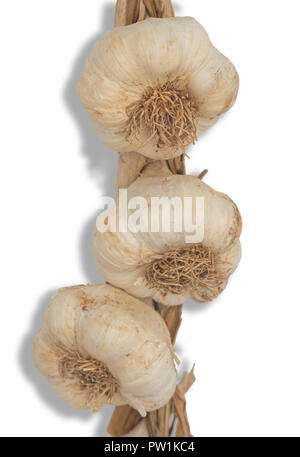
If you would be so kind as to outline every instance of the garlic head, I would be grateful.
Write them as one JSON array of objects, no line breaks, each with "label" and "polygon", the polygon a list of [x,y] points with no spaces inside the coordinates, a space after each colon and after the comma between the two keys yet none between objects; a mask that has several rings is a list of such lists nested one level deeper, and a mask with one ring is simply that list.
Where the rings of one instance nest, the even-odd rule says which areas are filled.
[{"label": "garlic head", "polygon": [[215,123],[221,114],[228,110],[233,104],[237,95],[239,83],[238,75],[232,63],[211,44],[207,33],[197,21],[190,17],[176,17],[174,18],[152,18],[127,26],[116,27],[102,36],[95,44],[88,57],[78,84],[78,95],[83,107],[87,110],[99,138],[109,147],[120,152],[136,151],[152,159],[169,159],[180,155],[190,144],[195,143],[197,136]]},{"label": "garlic head", "polygon": [[49,382],[56,394],[74,408],[99,410],[106,403],[117,405],[128,404],[139,411],[143,417],[146,412],[160,408],[172,397],[176,387],[176,371],[174,365],[174,355],[168,330],[162,317],[149,306],[124,292],[109,285],[87,285],[60,289],[53,297],[46,313],[43,326],[35,338],[33,345],[33,358],[36,366]]},{"label": "garlic head", "polygon": [[[93,236],[93,246],[96,265],[101,275],[110,283],[137,297],[150,297],[160,303],[167,305],[178,305],[191,298],[200,303],[209,301],[217,297],[226,286],[229,278],[239,263],[241,252],[239,238],[241,231],[241,217],[236,205],[227,195],[217,192],[194,176],[171,175],[166,177],[142,176],[128,187],[128,201],[138,197],[148,202],[148,206],[138,209],[143,220],[148,220],[148,230],[131,231],[130,215],[128,219],[128,229],[125,233],[118,227],[111,228],[109,224],[101,232],[96,226]],[[184,199],[187,195],[193,198],[202,197],[204,202],[203,221],[203,236],[201,242],[187,242],[188,231],[184,222],[181,231],[177,232],[172,223],[168,232],[164,230],[161,223],[157,232],[152,231],[152,222],[157,209],[152,212],[151,207],[152,198],[160,198],[163,196],[184,203]],[[108,210],[108,214],[115,211],[124,228],[123,216],[119,209],[119,202]],[[171,208],[171,222],[176,221],[181,214],[176,214]],[[183,223],[187,216],[182,214]]]}]

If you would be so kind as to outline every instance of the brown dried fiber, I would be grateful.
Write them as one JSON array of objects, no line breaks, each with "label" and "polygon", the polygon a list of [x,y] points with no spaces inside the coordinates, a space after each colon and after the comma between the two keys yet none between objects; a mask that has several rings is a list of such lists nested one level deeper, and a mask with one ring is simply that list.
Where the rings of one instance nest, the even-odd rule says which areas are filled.
[{"label": "brown dried fiber", "polygon": [[147,266],[145,276],[149,286],[166,293],[181,294],[190,288],[194,290],[202,289],[209,292],[209,297],[216,297],[220,291],[220,287],[226,278],[218,269],[214,255],[211,249],[200,244],[195,244],[190,247],[174,249],[164,253],[162,257],[152,262]]},{"label": "brown dried fiber", "polygon": [[[65,348],[56,348],[59,352],[59,372],[62,377],[73,379],[75,377],[79,382],[82,389],[88,392],[90,402],[102,396],[109,400],[117,392],[119,387],[117,381],[110,372],[104,363],[87,356],[83,356],[77,351],[71,351]],[[103,404],[99,404],[100,409]]]},{"label": "brown dried fiber", "polygon": [[[197,120],[199,117],[199,108],[197,103],[190,96],[188,91],[186,78],[177,78],[155,87],[149,87],[139,101],[129,106],[127,110],[128,118],[128,122],[125,129],[127,141],[132,144],[138,143],[144,146],[153,139],[158,150],[162,149],[174,152],[180,149],[183,153],[186,147],[191,144],[195,143],[197,136]],[[142,142],[139,138],[142,133],[147,137],[146,142]]]}]

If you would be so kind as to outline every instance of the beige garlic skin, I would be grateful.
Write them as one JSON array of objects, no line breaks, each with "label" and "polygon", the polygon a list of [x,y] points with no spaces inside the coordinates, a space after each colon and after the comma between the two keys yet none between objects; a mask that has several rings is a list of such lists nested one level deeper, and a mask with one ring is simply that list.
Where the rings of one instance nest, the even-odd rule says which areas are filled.
[{"label": "beige garlic skin", "polygon": [[[168,329],[160,315],[149,306],[124,292],[109,285],[88,285],[63,288],[54,295],[46,312],[43,326],[35,338],[33,345],[33,357],[36,367],[47,379],[55,392],[72,407],[78,409],[92,409],[96,411],[105,403],[116,405],[128,404],[139,411],[142,416],[146,416],[146,412],[161,408],[172,396],[176,387],[176,374],[173,350]],[[78,360],[81,366],[78,371]]]},{"label": "beige garlic skin", "polygon": [[[136,151],[152,159],[169,159],[181,154],[184,148],[195,141],[196,137],[216,122],[220,116],[232,106],[237,96],[239,81],[238,75],[232,63],[211,44],[207,33],[197,21],[190,17],[178,17],[174,18],[152,18],[127,26],[117,27],[103,35],[95,44],[88,57],[78,84],[78,95],[82,104],[89,114],[97,134],[105,145],[120,152]],[[137,119],[141,122],[139,134],[128,136],[128,126],[131,110],[138,103],[155,97],[158,90],[165,85],[173,85],[181,90],[174,109],[180,111],[186,100],[191,100],[190,109],[180,120],[176,121],[176,136],[171,147],[168,140],[164,141],[168,135],[168,118],[162,118],[162,134],[160,138],[145,125],[145,115]],[[170,97],[175,98],[168,94],[167,108],[171,111]],[[189,122],[191,111],[195,114],[192,122]],[[184,132],[189,130],[190,134],[186,137]]]},{"label": "beige garlic skin", "polygon": [[[135,233],[129,230],[125,233],[112,230],[109,224],[111,219],[106,219],[108,225],[106,231],[99,231],[96,225],[93,236],[93,246],[96,265],[102,276],[110,283],[125,290],[132,295],[139,297],[150,297],[164,305],[178,305],[187,300],[192,299],[200,303],[212,300],[226,287],[229,277],[237,267],[241,254],[241,248],[239,240],[242,225],[240,214],[236,205],[227,195],[217,192],[196,177],[178,175],[156,176],[161,173],[155,169],[160,164],[153,164],[154,170],[150,167],[144,176],[137,179],[128,189],[128,201],[136,196],[143,197],[149,202],[148,208],[140,212],[148,212],[149,231]],[[175,232],[172,225],[169,233],[161,231],[157,233],[151,232],[150,227],[151,220],[150,201],[151,197],[162,197],[178,197],[182,202],[184,196],[203,197],[204,201],[204,236],[200,246],[204,249],[209,249],[213,255],[218,274],[221,279],[208,288],[199,284],[196,289],[193,285],[179,292],[174,293],[171,289],[151,286],[146,278],[146,272],[149,265],[163,257],[166,252],[196,247],[193,243],[186,243],[187,232],[183,229],[179,234]],[[112,207],[104,214],[108,216],[116,209]],[[161,175],[169,174],[162,169]],[[116,214],[119,212],[117,203]],[[191,253],[191,260],[195,254]],[[151,176],[153,170],[155,176]]]}]

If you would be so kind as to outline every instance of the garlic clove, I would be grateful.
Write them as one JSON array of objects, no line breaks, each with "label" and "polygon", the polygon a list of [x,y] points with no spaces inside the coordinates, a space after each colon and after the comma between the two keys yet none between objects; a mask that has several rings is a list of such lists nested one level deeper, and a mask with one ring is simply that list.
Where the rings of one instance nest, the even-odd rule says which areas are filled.
[{"label": "garlic clove", "polygon": [[198,128],[199,134],[207,128],[205,124],[201,125],[202,120],[214,118],[216,121],[219,116],[227,111],[235,102],[237,95],[237,89],[239,85],[239,77],[233,64],[213,46],[211,46],[205,60],[191,75],[189,81],[189,86],[191,93],[200,98],[201,102],[201,108],[202,118],[199,123]]},{"label": "garlic clove", "polygon": [[76,288],[72,289],[68,288],[62,289],[52,297],[50,305],[46,312],[45,321],[45,325],[47,328],[48,335],[53,339],[59,341],[60,344],[71,349],[76,349],[77,344],[76,341],[76,335],[75,331],[76,323],[79,317],[78,301],[77,294],[81,296],[82,303],[86,301],[86,296],[80,288]]}]

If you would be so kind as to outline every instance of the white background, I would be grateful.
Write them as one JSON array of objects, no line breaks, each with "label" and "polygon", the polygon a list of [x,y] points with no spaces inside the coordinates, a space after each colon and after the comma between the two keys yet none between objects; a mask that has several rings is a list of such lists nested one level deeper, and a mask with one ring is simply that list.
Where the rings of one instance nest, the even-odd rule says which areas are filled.
[{"label": "white background", "polygon": [[[241,0],[176,0],[176,15],[192,15],[207,29],[214,44],[234,62],[240,75],[241,85],[236,105],[212,129],[202,136],[190,152],[191,160],[187,162],[189,172],[196,174],[204,168],[210,169],[205,182],[235,199],[243,216],[243,258],[227,289],[217,300],[207,305],[186,304],[177,347],[183,369],[189,369],[195,361],[197,380],[188,395],[188,412],[194,436],[300,436],[300,395],[299,204],[299,139],[300,81],[299,48],[300,37],[298,0]],[[7,0],[1,3],[0,43],[1,49],[1,244],[0,257],[2,266],[0,335],[1,341],[1,435],[9,436],[104,436],[112,408],[107,406],[98,414],[74,411],[55,396],[44,379],[34,368],[31,358],[31,340],[41,324],[51,294],[60,286],[102,282],[94,266],[91,245],[91,235],[101,196],[114,194],[118,155],[103,146],[95,136],[85,113],[76,98],[75,87],[89,49],[99,34],[112,27],[114,2],[105,0],[73,1]]]}]

